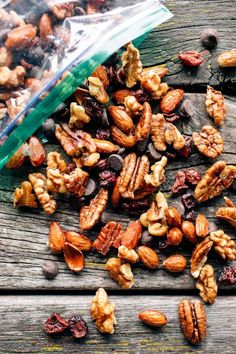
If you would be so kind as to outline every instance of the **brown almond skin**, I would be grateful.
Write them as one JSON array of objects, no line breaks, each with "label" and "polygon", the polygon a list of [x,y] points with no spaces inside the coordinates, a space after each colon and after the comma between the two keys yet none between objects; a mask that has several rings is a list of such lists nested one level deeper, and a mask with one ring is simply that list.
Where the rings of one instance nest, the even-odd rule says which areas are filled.
[{"label": "brown almond skin", "polygon": [[133,249],[137,247],[138,244],[141,237],[142,231],[142,225],[139,220],[137,220],[135,221],[130,223],[125,231],[122,236],[121,243],[121,245],[125,246],[129,249]]},{"label": "brown almond skin", "polygon": [[173,112],[175,108],[176,108],[183,98],[184,94],[184,91],[180,89],[175,89],[168,92],[167,93],[161,100],[160,103],[160,107],[162,112],[168,114]]},{"label": "brown almond skin", "polygon": [[61,227],[57,222],[53,221],[50,223],[49,240],[49,246],[52,254],[58,254],[62,252],[63,250],[64,245],[65,241],[65,234]]},{"label": "brown almond skin", "polygon": [[186,267],[187,266],[187,262],[185,258],[181,255],[173,255],[169,257],[163,262],[163,268],[172,273],[179,273],[183,271]]},{"label": "brown almond skin", "polygon": [[76,247],[81,251],[83,252],[86,251],[90,251],[92,247],[92,241],[89,239],[84,235],[76,232],[70,231],[66,231],[65,234],[66,241]]},{"label": "brown almond skin", "polygon": [[167,239],[169,244],[175,246],[179,245],[182,242],[183,234],[181,230],[179,228],[175,227],[175,228],[170,229],[167,235]]},{"label": "brown almond skin", "polygon": [[138,249],[138,254],[142,263],[148,268],[151,269],[157,269],[159,265],[159,259],[157,253],[152,249],[146,246],[140,246]]},{"label": "brown almond skin", "polygon": [[195,226],[196,228],[196,232],[197,236],[201,238],[205,238],[208,235],[209,231],[209,224],[207,219],[204,214],[198,214],[197,219],[196,217],[196,222]]},{"label": "brown almond skin", "polygon": [[180,214],[177,209],[170,207],[165,210],[165,216],[167,220],[167,224],[172,227],[180,227],[182,223],[182,218]]},{"label": "brown almond skin", "polygon": [[181,226],[182,230],[184,236],[187,240],[188,241],[194,244],[196,244],[197,240],[196,231],[194,224],[188,221],[184,221]]},{"label": "brown almond skin", "polygon": [[165,314],[157,310],[147,310],[143,311],[138,314],[138,318],[143,322],[148,325],[154,327],[162,327],[166,325],[167,323],[168,322],[166,317]]}]

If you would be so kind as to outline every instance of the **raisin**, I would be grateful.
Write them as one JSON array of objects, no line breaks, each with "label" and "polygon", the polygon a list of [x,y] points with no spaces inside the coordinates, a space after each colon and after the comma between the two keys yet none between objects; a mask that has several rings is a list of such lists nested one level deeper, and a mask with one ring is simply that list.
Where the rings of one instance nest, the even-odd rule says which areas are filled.
[{"label": "raisin", "polygon": [[198,171],[194,168],[190,168],[186,170],[185,171],[186,181],[192,185],[197,185],[197,183],[201,180],[201,176]]},{"label": "raisin", "polygon": [[140,90],[135,91],[134,95],[137,100],[140,104],[144,104],[144,102],[150,102],[152,98],[151,97],[149,94],[142,89],[138,89]]},{"label": "raisin", "polygon": [[101,121],[104,114],[104,108],[102,104],[101,104],[92,97],[89,96],[85,96],[82,101],[82,104],[85,110],[86,114],[98,120],[99,121]]},{"label": "raisin", "polygon": [[109,170],[105,170],[99,173],[99,180],[100,186],[108,188],[113,187],[116,181],[116,177],[115,173]]},{"label": "raisin", "polygon": [[150,206],[150,202],[148,199],[145,199],[137,201],[123,202],[122,205],[122,210],[127,211],[129,214],[134,215],[139,215],[146,211],[149,207]]},{"label": "raisin", "polygon": [[176,175],[176,179],[173,186],[172,187],[172,193],[178,193],[189,188],[188,187],[185,183],[186,181],[186,176],[184,171],[178,171]]},{"label": "raisin", "polygon": [[193,210],[191,211],[190,212],[186,214],[185,218],[187,221],[194,222],[196,219],[196,215],[194,211]]},{"label": "raisin", "polygon": [[105,140],[109,140],[111,133],[110,135],[110,131],[109,129],[105,129],[99,128],[101,129],[97,129],[95,137],[97,138],[95,139]]},{"label": "raisin", "polygon": [[175,113],[167,114],[163,113],[165,114],[163,114],[166,121],[173,124],[177,122],[180,118],[180,116]]},{"label": "raisin", "polygon": [[195,199],[193,195],[189,193],[185,194],[184,194],[181,199],[182,199],[182,202],[184,206],[187,210],[190,210],[194,208],[196,204],[196,203]]},{"label": "raisin", "polygon": [[67,174],[71,174],[76,168],[76,164],[75,163],[71,163],[67,165],[66,168],[65,173]]},{"label": "raisin", "polygon": [[53,261],[47,260],[49,261],[45,261],[42,265],[42,271],[45,277],[45,278],[50,279],[54,279],[57,275],[59,271],[58,264]]},{"label": "raisin", "polygon": [[51,138],[55,136],[55,130],[56,128],[54,120],[52,118],[48,118],[43,124],[42,126],[42,130],[44,134],[47,138]]},{"label": "raisin", "polygon": [[164,250],[169,248],[170,244],[169,246],[168,240],[163,240],[158,242],[158,247],[160,250]]},{"label": "raisin", "polygon": [[124,78],[122,74],[121,68],[119,64],[114,65],[116,66],[111,66],[108,70],[108,75],[110,84],[114,85],[112,86],[120,85],[124,85]]},{"label": "raisin", "polygon": [[50,317],[48,318],[44,325],[44,331],[49,334],[54,334],[61,333],[66,329],[68,328],[69,324],[67,320],[66,320],[61,316],[57,313],[55,313]]},{"label": "raisin", "polygon": [[235,284],[236,280],[236,267],[225,266],[218,274],[218,278],[219,282],[226,282],[231,285]]},{"label": "raisin", "polygon": [[82,317],[78,315],[73,315],[69,320],[69,329],[71,333],[74,338],[79,339],[83,338],[87,335],[88,331],[88,327],[86,322],[85,321]]}]

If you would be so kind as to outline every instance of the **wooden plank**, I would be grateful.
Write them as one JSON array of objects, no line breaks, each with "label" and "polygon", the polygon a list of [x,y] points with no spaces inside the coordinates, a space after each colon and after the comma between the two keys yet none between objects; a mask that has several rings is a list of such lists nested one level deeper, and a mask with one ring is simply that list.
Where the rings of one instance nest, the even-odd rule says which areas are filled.
[{"label": "wooden plank", "polygon": [[[218,54],[230,49],[236,48],[236,28],[235,24],[236,14],[236,9],[234,1],[229,0],[223,1],[207,1],[183,0],[179,1],[173,0],[168,0],[164,3],[173,13],[174,17],[154,30],[144,42],[141,47],[142,58],[144,65],[148,66],[160,64],[167,64],[169,70],[169,74],[166,79],[170,86],[181,86],[185,87],[192,92],[205,92],[206,85],[218,86],[228,91],[236,92],[236,71],[234,68],[230,69],[222,69],[218,68],[216,60]],[[201,30],[212,27],[218,30],[220,36],[220,40],[217,49],[205,54],[206,62],[197,70],[191,71],[184,68],[178,59],[178,53],[190,50],[204,51],[206,49],[201,45],[200,38]]]},{"label": "wooden plank", "polygon": [[[109,296],[110,301],[116,305],[116,315],[118,323],[114,335],[100,335],[90,317],[90,307],[92,296],[77,296],[18,296],[0,297],[0,341],[1,345],[0,353],[35,353],[39,354],[50,353],[74,353],[79,352],[88,354],[93,353],[99,354],[114,353],[118,354],[131,353],[135,354],[148,353],[220,353],[231,354],[235,352],[236,344],[236,339],[234,334],[236,330],[235,314],[236,308],[236,299],[231,297],[219,297],[214,305],[205,306],[208,324],[207,338],[203,343],[197,346],[192,346],[185,340],[179,327],[177,310],[178,304],[183,298],[178,296]],[[88,324],[89,332],[86,338],[81,342],[74,340],[69,334],[53,337],[45,334],[42,328],[45,321],[55,311],[68,318],[76,313],[82,315]],[[164,312],[169,320],[167,326],[161,329],[153,329],[141,323],[137,318],[137,314],[142,310],[151,308],[157,309]],[[184,297],[192,300],[194,298]]]},{"label": "wooden plank", "polygon": [[[112,251],[107,257],[103,257],[94,252],[86,255],[86,268],[81,274],[75,275],[68,269],[61,257],[51,255],[46,243],[48,238],[49,222],[54,219],[61,223],[65,229],[79,230],[79,215],[78,210],[72,208],[68,197],[59,196],[58,203],[59,207],[56,213],[49,217],[39,210],[24,210],[14,209],[12,203],[12,194],[14,190],[27,176],[34,169],[26,167],[13,171],[2,170],[0,174],[0,283],[2,289],[95,289],[102,286],[112,289],[119,289],[118,285],[110,279],[104,268],[107,258],[116,254]],[[193,289],[195,283],[187,270],[179,276],[170,275],[162,269],[150,272],[139,265],[134,267],[135,281],[134,289]],[[235,143],[236,130],[234,120],[236,105],[236,99],[228,96],[227,103],[229,113],[226,123],[222,129],[222,133],[225,139],[225,152],[221,157],[230,163],[236,164]],[[167,168],[167,181],[161,188],[168,196],[177,170],[191,166],[195,166],[203,173],[211,163],[196,152],[188,159],[169,164]],[[202,124],[211,123],[204,110],[204,94],[186,94],[196,105],[196,115],[189,121],[184,122],[182,128],[186,133],[191,134],[194,130],[199,129]],[[199,206],[198,211],[207,215],[236,240],[235,230],[224,223],[214,219],[216,208],[223,204],[223,199],[220,197]],[[47,259],[53,259],[58,262],[60,270],[58,277],[52,281],[45,280],[41,272],[41,263]],[[168,255],[179,251],[187,257],[188,261],[193,247],[184,243],[179,249],[175,249],[164,252],[159,252],[161,262]],[[115,211],[110,208],[107,212],[109,219],[115,219],[125,225],[132,219],[121,211]],[[213,252],[209,261],[218,269],[224,264]],[[95,238],[101,225],[94,230],[88,233],[88,237]],[[54,145],[47,145],[48,150],[61,149]],[[231,190],[224,194],[232,196],[235,201],[233,192]]]}]

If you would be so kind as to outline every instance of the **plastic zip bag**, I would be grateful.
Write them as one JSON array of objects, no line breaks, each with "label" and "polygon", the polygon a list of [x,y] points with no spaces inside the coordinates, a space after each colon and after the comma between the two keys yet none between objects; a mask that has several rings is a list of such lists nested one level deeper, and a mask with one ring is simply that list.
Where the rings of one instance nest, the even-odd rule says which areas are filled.
[{"label": "plastic zip bag", "polygon": [[[63,46],[60,42],[55,44],[56,38],[52,35],[51,39],[54,45],[59,46],[59,50],[56,55],[52,55],[47,58],[50,63],[50,77],[41,82],[42,87],[37,91],[31,95],[30,88],[27,90],[22,89],[21,95],[12,99],[18,102],[24,101],[24,94],[26,101],[22,105],[22,109],[9,123],[7,117],[2,120],[2,127],[0,131],[0,140],[9,135],[7,139],[0,148],[0,168],[2,168],[13,154],[42,124],[57,108],[61,103],[65,101],[88,76],[93,72],[96,67],[102,63],[121,47],[125,44],[137,38],[135,45],[142,41],[144,35],[156,26],[162,23],[172,17],[171,13],[162,5],[160,0],[130,1],[126,1],[126,6],[121,6],[124,1],[116,0],[112,2],[112,10],[104,13],[98,13],[90,15],[70,17],[66,17],[63,22],[63,27],[69,35],[69,40],[67,44]],[[42,0],[38,6],[36,1],[35,7],[30,6],[30,15],[40,17],[45,10],[45,2]],[[50,7],[64,3],[64,1],[50,1]],[[66,71],[68,75],[58,83],[58,82]],[[32,1],[25,0],[28,5],[32,5]],[[76,1],[69,2],[67,0],[66,4],[71,4]],[[40,10],[40,15],[36,12]]]}]

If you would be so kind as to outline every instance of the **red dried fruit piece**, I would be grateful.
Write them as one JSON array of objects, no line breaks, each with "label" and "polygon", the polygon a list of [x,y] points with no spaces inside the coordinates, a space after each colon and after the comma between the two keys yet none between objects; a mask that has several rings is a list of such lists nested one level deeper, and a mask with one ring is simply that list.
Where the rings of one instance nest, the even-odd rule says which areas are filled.
[{"label": "red dried fruit piece", "polygon": [[86,322],[85,321],[82,317],[78,315],[75,315],[71,317],[68,322],[69,322],[69,328],[71,333],[74,338],[79,339],[83,338],[87,335],[88,331],[88,327]]},{"label": "red dried fruit piece", "polygon": [[197,185],[197,183],[201,180],[201,176],[199,172],[194,168],[190,168],[184,171],[185,173],[186,178],[187,182],[191,184],[192,185]]},{"label": "red dried fruit piece", "polygon": [[187,136],[184,137],[185,141],[185,146],[180,150],[178,152],[180,155],[186,158],[190,156],[192,151],[192,137],[185,137]]},{"label": "red dried fruit piece", "polygon": [[40,166],[44,163],[46,155],[45,150],[42,144],[38,138],[34,136],[30,136],[32,137],[29,140],[29,157],[31,162],[34,167],[38,167]]},{"label": "red dried fruit piece", "polygon": [[186,176],[184,171],[178,171],[176,175],[176,179],[173,186],[172,187],[172,193],[178,193],[189,188],[188,187],[185,183],[186,181]]},{"label": "red dried fruit piece", "polygon": [[202,54],[195,51],[187,51],[187,52],[179,54],[179,59],[182,61],[183,65],[190,67],[195,67],[200,66],[204,61],[204,57],[203,59]]},{"label": "red dried fruit piece", "polygon": [[48,334],[54,334],[61,333],[66,329],[68,328],[69,324],[67,320],[66,320],[61,316],[57,313],[55,313],[50,317],[48,318],[44,325],[44,331]]}]

